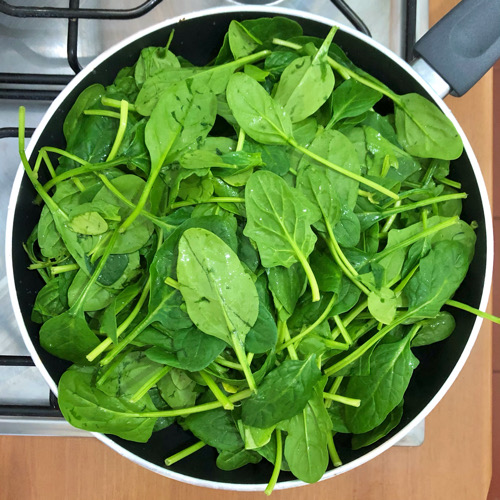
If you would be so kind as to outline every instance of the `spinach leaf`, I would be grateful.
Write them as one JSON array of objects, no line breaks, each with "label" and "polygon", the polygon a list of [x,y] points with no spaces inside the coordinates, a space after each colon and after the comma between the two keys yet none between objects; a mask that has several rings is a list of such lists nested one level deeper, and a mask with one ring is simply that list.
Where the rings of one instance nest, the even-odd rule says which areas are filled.
[{"label": "spinach leaf", "polygon": [[78,133],[82,123],[81,118],[85,110],[93,108],[95,105],[100,104],[100,101],[105,92],[104,87],[100,84],[94,84],[89,86],[80,93],[75,102],[66,116],[63,125],[63,134],[68,144],[72,137]]},{"label": "spinach leaf", "polygon": [[456,241],[445,241],[438,242],[420,262],[419,269],[409,281],[404,290],[406,296],[408,300],[408,311],[414,314],[414,317],[424,318],[428,317],[432,318],[436,316],[446,301],[451,298],[460,284],[463,280],[468,269],[467,253],[464,245]]},{"label": "spinach leaf", "polygon": [[324,292],[332,292],[339,293],[341,288],[342,272],[337,263],[332,259],[330,255],[325,252],[315,250],[311,255],[310,261],[312,270],[317,278],[319,289]]},{"label": "spinach leaf", "polygon": [[331,98],[332,102],[333,116],[330,123],[333,125],[341,120],[345,118],[354,117],[361,115],[372,108],[382,97],[381,93],[371,88],[364,85],[353,79],[348,79],[340,84],[333,92]]},{"label": "spinach leaf", "polygon": [[169,407],[176,409],[194,406],[199,393],[196,389],[197,383],[182,371],[174,368],[167,373],[163,378],[158,381],[157,386],[162,398],[168,403]]},{"label": "spinach leaf", "polygon": [[262,168],[281,176],[285,175],[289,170],[291,165],[289,148],[277,145],[268,145],[260,144],[251,140],[247,140],[245,143],[245,149],[250,152],[260,153],[262,161]]},{"label": "spinach leaf", "polygon": [[345,409],[346,424],[350,431],[356,434],[368,432],[382,423],[390,412],[400,403],[418,361],[410,350],[410,336],[408,335],[400,341],[388,344],[383,344],[375,348],[370,359],[370,374],[363,376],[354,376],[350,378],[346,390],[346,396],[362,400],[358,409],[349,405]]},{"label": "spinach leaf", "polygon": [[235,20],[230,23],[227,35],[228,33],[228,40],[231,51],[235,59],[241,58],[250,54],[263,43],[255,36],[241,23]]},{"label": "spinach leaf", "polygon": [[313,249],[316,239],[310,225],[317,221],[320,215],[318,209],[299,192],[289,187],[283,179],[270,172],[263,171],[253,173],[248,182],[245,193],[247,212],[247,223],[243,233],[257,243],[262,263],[265,267],[271,267],[279,265],[287,267],[298,261],[305,267],[306,259]]},{"label": "spinach leaf", "polygon": [[[140,341],[152,346],[144,352],[148,358],[159,363],[185,370],[191,372],[195,372],[204,369],[214,361],[215,359],[227,346],[225,342],[215,337],[207,335],[193,326],[190,328],[181,328],[171,332],[163,333],[155,329],[148,328],[144,330],[138,338]],[[172,321],[167,326],[171,328]]]},{"label": "spinach leaf", "polygon": [[359,243],[361,236],[361,225],[358,216],[351,210],[345,206],[340,211],[339,219],[333,230],[333,234],[339,245],[346,248],[350,248],[355,247]]},{"label": "spinach leaf", "polygon": [[199,329],[226,342],[232,346],[243,369],[250,388],[255,390],[255,385],[244,350],[246,336],[256,321],[259,313],[259,299],[254,283],[244,269],[236,254],[215,234],[200,228],[186,229],[179,242],[179,258],[177,264],[177,272],[181,292],[186,303],[188,314]]},{"label": "spinach leaf", "polygon": [[274,98],[278,104],[282,105],[293,123],[301,121],[316,112],[327,100],[333,90],[334,84],[334,78],[333,71],[327,62],[328,48],[337,29],[333,28],[314,57],[306,56],[293,60],[282,73]]},{"label": "spinach leaf", "polygon": [[296,183],[297,187],[307,198],[315,203],[321,212],[322,218],[315,223],[314,227],[325,233],[327,232],[326,223],[333,229],[340,219],[341,215],[340,203],[337,197],[335,186],[332,183],[327,171],[323,168],[312,165],[300,170]]},{"label": "spinach leaf", "polygon": [[352,447],[354,451],[370,445],[378,441],[384,437],[396,427],[401,421],[403,414],[403,401],[392,410],[383,422],[378,426],[372,430],[365,433],[352,435]]},{"label": "spinach leaf", "polygon": [[384,287],[374,292],[370,293],[368,297],[368,308],[373,317],[382,324],[390,324],[395,318],[397,307],[401,305],[401,301],[394,291],[389,288]]},{"label": "spinach leaf", "polygon": [[305,290],[307,282],[306,274],[300,264],[296,263],[287,268],[280,266],[271,267],[268,271],[269,288],[273,295],[279,313],[280,319],[285,320],[293,314],[298,300]]},{"label": "spinach leaf", "polygon": [[447,338],[451,335],[455,328],[456,323],[454,318],[450,313],[443,311],[438,313],[435,317],[422,321],[422,325],[413,339],[411,345],[413,347],[429,345]]},{"label": "spinach leaf", "polygon": [[[318,155],[356,174],[361,172],[357,155],[353,145],[346,136],[337,131],[331,130],[326,130],[315,137],[309,148],[309,150]],[[336,187],[336,193],[342,207],[346,207],[350,209],[354,209],[358,195],[358,182],[330,169],[326,169],[325,172],[329,179],[331,184]],[[317,165],[321,170],[326,168],[308,157],[303,156],[299,168],[304,168],[309,164]]]},{"label": "spinach leaf", "polygon": [[321,373],[316,364],[316,356],[314,355],[303,361],[287,359],[281,365],[270,372],[263,379],[258,392],[242,402],[242,420],[245,425],[261,428],[271,427],[281,421],[292,417],[302,410],[313,395],[314,387],[321,377]]},{"label": "spinach leaf", "polygon": [[99,341],[95,333],[91,330],[82,314],[74,315],[69,311],[65,311],[59,315],[48,319],[42,326],[40,330],[40,344],[45,350],[58,357],[64,359],[77,363],[85,364],[86,360],[85,355],[98,345]]},{"label": "spinach leaf", "polygon": [[163,366],[148,359],[142,351],[136,351],[125,354],[117,364],[113,366],[112,371],[108,374],[103,383],[99,384],[99,390],[110,396],[124,397],[130,399],[141,387],[143,383],[156,373]]},{"label": "spinach leaf", "polygon": [[162,167],[165,162],[171,162],[185,149],[195,143],[203,140],[208,134],[214,123],[216,114],[216,102],[215,95],[211,93],[194,93],[184,82],[171,91],[167,91],[162,95],[152,113],[145,130],[145,140],[151,159],[151,163],[154,169]]},{"label": "spinach leaf", "polygon": [[327,446],[327,435],[332,429],[330,418],[323,402],[322,391],[324,384],[320,383],[315,389],[313,397],[308,402],[302,411],[284,423],[284,427],[288,434],[285,442],[284,453],[291,471],[296,477],[305,482],[312,483],[318,481],[326,471],[329,461],[329,456]]},{"label": "spinach leaf", "polygon": [[176,56],[166,48],[162,47],[147,47],[142,50],[139,58],[135,66],[134,76],[137,86],[140,88],[148,78],[153,76],[163,69],[168,68],[177,68],[181,66]]},{"label": "spinach leaf", "polygon": [[190,415],[183,422],[191,432],[199,439],[211,446],[223,451],[237,451],[242,449],[244,445],[239,432],[231,416],[231,413],[221,408],[217,409]]},{"label": "spinach leaf", "polygon": [[262,458],[261,455],[256,452],[251,450],[242,449],[237,451],[222,450],[217,457],[216,462],[217,467],[222,470],[229,471],[234,470],[249,464],[255,464],[260,462]]},{"label": "spinach leaf", "polygon": [[101,432],[116,435],[124,439],[144,443],[148,441],[153,431],[156,419],[141,417],[140,412],[156,410],[149,396],[145,396],[135,403],[130,402],[128,398],[113,396],[109,396],[94,386],[93,379],[95,368],[91,367],[81,367],[74,365],[63,374],[59,382],[58,389],[59,396],[58,400],[61,411],[66,419],[75,427],[94,432]]},{"label": "spinach leaf", "polygon": [[257,319],[255,323],[249,331],[246,337],[245,344],[245,349],[249,352],[258,353],[265,353],[276,346],[277,338],[277,327],[274,319],[270,311],[259,302],[259,311]]},{"label": "spinach leaf", "polygon": [[254,284],[244,270],[236,254],[219,238],[209,231],[199,228],[190,228],[185,231],[179,241],[179,258],[177,264],[177,273],[181,292],[186,303],[189,315],[195,324],[203,331],[232,344],[235,334],[241,343],[258,317],[258,296]]},{"label": "spinach leaf", "polygon": [[266,145],[284,145],[288,143],[288,138],[292,136],[292,125],[290,119],[282,107],[275,101],[271,97],[257,81],[242,73],[235,73],[229,80],[226,93],[227,101],[232,112],[240,127],[254,140]]},{"label": "spinach leaf", "polygon": [[407,152],[414,156],[425,158],[434,158],[446,160],[456,159],[462,154],[463,146],[460,136],[451,122],[433,103],[418,94],[411,93],[401,96],[395,107],[395,122],[398,140]]},{"label": "spinach leaf", "polygon": [[51,280],[47,283],[44,286],[37,294],[33,308],[31,319],[37,323],[43,323],[52,317],[56,316],[64,312],[64,311],[67,306],[61,301],[59,287],[59,279],[56,278]]},{"label": "spinach leaf", "polygon": [[[96,283],[91,286],[83,306],[83,311],[95,311],[103,309],[111,303],[114,297],[114,293],[109,289],[104,287],[97,283]],[[78,300],[87,283],[88,279],[87,275],[81,270],[79,270],[74,279],[68,291],[68,303],[71,308]]]}]

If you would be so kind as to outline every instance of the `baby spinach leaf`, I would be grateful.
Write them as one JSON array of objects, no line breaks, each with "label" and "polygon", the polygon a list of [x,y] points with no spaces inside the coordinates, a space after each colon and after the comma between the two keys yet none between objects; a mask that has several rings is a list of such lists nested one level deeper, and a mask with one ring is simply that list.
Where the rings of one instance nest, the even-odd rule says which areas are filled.
[{"label": "baby spinach leaf", "polygon": [[180,152],[194,143],[201,142],[208,134],[214,123],[216,114],[216,102],[215,95],[211,93],[194,93],[187,84],[183,83],[170,91],[166,91],[161,97],[153,111],[145,129],[145,140],[151,159],[152,169],[160,168],[166,162],[170,162],[176,158]]},{"label": "baby spinach leaf", "polygon": [[332,183],[325,169],[313,165],[300,170],[297,177],[296,186],[307,198],[315,203],[321,212],[322,218],[315,223],[314,227],[325,233],[327,232],[325,220],[332,229],[340,219],[341,214],[340,203],[337,197],[335,187]]},{"label": "baby spinach leaf", "polygon": [[305,482],[312,483],[318,481],[326,471],[329,461],[329,457],[327,445],[327,434],[331,432],[332,426],[329,415],[324,405],[322,394],[323,382],[315,387],[314,394],[301,412],[285,422],[284,426],[288,434],[285,442],[284,453],[291,471],[296,477]]},{"label": "baby spinach leaf", "polygon": [[235,73],[229,80],[226,93],[227,101],[232,112],[240,127],[254,140],[266,145],[285,145],[292,136],[292,125],[290,119],[282,107],[275,101],[271,97],[258,82],[243,73]]},{"label": "baby spinach leaf", "polygon": [[276,102],[282,105],[293,123],[301,121],[314,113],[326,102],[333,90],[334,84],[334,78],[333,71],[327,62],[328,49],[336,30],[334,27],[330,32],[319,49],[314,56],[304,56],[292,61],[282,73],[275,95]]},{"label": "baby spinach leaf", "polygon": [[258,297],[256,289],[251,279],[245,272],[236,254],[216,235],[204,229],[198,228],[190,228],[185,231],[179,241],[179,258],[177,264],[177,273],[181,292],[186,303],[188,314],[199,329],[233,345],[235,334],[242,343],[246,335],[257,319],[258,313]]},{"label": "baby spinach leaf", "polygon": [[189,430],[199,439],[207,444],[220,450],[234,452],[242,449],[244,445],[239,432],[231,416],[231,413],[221,408],[194,414],[190,415],[183,421]]},{"label": "baby spinach leaf", "polygon": [[417,160],[382,136],[378,131],[368,126],[364,126],[363,130],[365,134],[366,144],[366,155],[365,160],[369,175],[377,176],[397,181],[402,182],[419,170],[421,166]]},{"label": "baby spinach leaf", "polygon": [[225,242],[232,250],[236,252],[238,248],[238,243],[234,228],[232,227],[230,219],[219,216],[209,216],[189,218],[181,223],[168,237],[162,245],[157,251],[153,260],[150,270],[152,281],[152,289],[170,289],[163,281],[168,277],[176,278],[176,271],[178,248],[178,244],[181,237],[185,230],[196,227],[205,229],[215,234]]},{"label": "baby spinach leaf", "polygon": [[134,67],[123,67],[118,73],[112,84],[106,87],[105,97],[111,98],[119,101],[123,99],[131,103],[135,102],[139,89],[137,86],[134,76]]},{"label": "baby spinach leaf", "polygon": [[234,58],[237,59],[251,54],[262,42],[255,36],[241,23],[233,19],[230,24],[227,32],[229,45]]},{"label": "baby spinach leaf", "polygon": [[267,374],[259,387],[259,392],[242,402],[242,420],[245,425],[261,428],[271,427],[281,421],[292,417],[302,410],[313,395],[314,387],[321,377],[321,373],[316,364],[316,356],[313,355],[303,361],[287,359],[278,367]]},{"label": "baby spinach leaf", "polygon": [[269,72],[260,68],[260,67],[251,64],[247,64],[246,66],[245,64],[243,71],[248,75],[257,81],[266,83],[266,79],[269,75]]},{"label": "baby spinach leaf", "polygon": [[[114,293],[110,290],[95,282],[91,287],[83,306],[83,311],[95,311],[103,309],[111,303],[114,297]],[[68,302],[70,307],[76,303],[81,293],[87,284],[88,278],[86,274],[81,270],[79,270],[74,279],[68,291]]]},{"label": "baby spinach leaf", "polygon": [[47,283],[44,286],[38,293],[35,300],[35,303],[33,307],[31,319],[37,323],[42,323],[53,317],[63,313],[67,306],[68,305],[61,302],[59,285],[59,279],[56,278],[51,280]]},{"label": "baby spinach leaf", "polygon": [[346,424],[350,431],[356,434],[368,432],[382,423],[390,412],[400,403],[408,385],[413,372],[419,362],[410,351],[411,336],[407,336],[400,341],[376,347],[370,359],[370,374],[365,376],[354,376],[350,378],[346,390],[346,396],[361,399],[361,405],[357,408],[349,406],[345,408],[345,414]]},{"label": "baby spinach leaf", "polygon": [[282,74],[286,67],[290,65],[294,61],[301,56],[296,52],[289,51],[283,50],[273,52],[265,59],[264,66],[265,69],[270,72],[273,77],[277,78]]},{"label": "baby spinach leaf", "polygon": [[[401,273],[407,251],[406,246],[393,251],[389,255],[376,260],[381,267],[383,273],[382,284],[386,284],[394,279]],[[387,249],[400,245],[410,238],[421,233],[424,229],[422,221],[405,227],[401,229],[391,229],[388,233],[386,248]],[[436,216],[428,219],[427,226],[429,228],[444,220]]]},{"label": "baby spinach leaf", "polygon": [[113,434],[127,440],[144,443],[148,441],[153,431],[156,419],[140,417],[141,412],[156,410],[148,394],[135,403],[130,402],[128,398],[109,396],[95,387],[93,381],[95,367],[81,367],[74,365],[63,374],[58,384],[58,400],[61,411],[66,419],[75,427],[89,431]]},{"label": "baby spinach leaf", "polygon": [[140,88],[148,78],[156,74],[163,69],[168,68],[177,68],[181,66],[176,56],[165,47],[147,47],[142,50],[135,67],[134,75],[137,86]]},{"label": "baby spinach leaf", "polygon": [[255,391],[256,387],[244,349],[246,335],[257,320],[259,309],[259,301],[257,291],[251,277],[246,273],[237,256],[221,239],[211,232],[198,228],[190,228],[185,231],[179,242],[179,258],[177,264],[177,271],[180,289],[186,304],[189,316],[199,329],[224,341],[232,346],[245,375],[250,389]]},{"label": "baby spinach leaf", "polygon": [[256,321],[248,333],[245,342],[246,351],[256,353],[265,353],[276,346],[277,338],[277,327],[271,312],[259,302],[259,313]]},{"label": "baby spinach leaf", "polygon": [[283,176],[289,171],[290,167],[289,149],[285,146],[273,145],[265,145],[257,143],[249,139],[250,140],[245,141],[245,150],[256,153],[260,153],[262,161],[262,168],[270,171],[278,175]]},{"label": "baby spinach leaf", "polygon": [[274,17],[264,17],[257,19],[251,19],[245,20],[241,23],[245,28],[250,33],[256,38],[260,40],[262,44],[262,48],[271,49],[275,48],[273,41],[274,38],[279,38],[287,40],[293,37],[300,36],[302,33],[302,28],[300,24],[293,20],[282,16],[276,16]]},{"label": "baby spinach leaf", "polygon": [[44,205],[37,228],[37,232],[38,242],[42,255],[49,258],[58,259],[66,255],[67,249],[62,239],[60,234],[56,228],[55,222],[52,214],[48,207]]},{"label": "baby spinach leaf", "polygon": [[299,297],[304,293],[307,282],[306,274],[300,264],[296,263],[287,268],[282,266],[276,266],[269,269],[268,272],[269,288],[272,293],[276,303],[279,304],[282,310],[279,311],[279,315],[282,320],[288,319],[292,314],[295,309]]},{"label": "baby spinach leaf", "polygon": [[425,158],[434,158],[446,160],[456,159],[462,154],[463,146],[460,136],[449,119],[438,109],[436,105],[418,94],[411,93],[401,96],[395,107],[395,122],[398,140],[407,152],[414,156]]},{"label": "baby spinach leaf", "polygon": [[244,231],[245,235],[251,238],[257,243],[262,263],[265,267],[271,267],[279,265],[288,267],[299,260],[302,265],[313,249],[317,239],[310,226],[320,218],[319,210],[298,191],[289,187],[283,179],[270,172],[264,171],[258,171],[251,176],[247,184],[245,192],[247,215],[247,223]]},{"label": "baby spinach leaf", "polygon": [[467,251],[462,244],[456,241],[445,241],[437,242],[421,262],[418,270],[405,287],[404,292],[408,300],[408,311],[413,313],[417,317],[424,318],[428,317],[432,318],[436,316],[446,301],[451,298],[460,284],[463,280],[468,269]]},{"label": "baby spinach leaf", "polygon": [[105,233],[108,229],[108,224],[98,212],[94,211],[90,212],[85,212],[74,216],[69,223],[69,227],[75,232],[86,235],[97,235]]},{"label": "baby spinach leaf", "polygon": [[[145,246],[153,232],[153,224],[140,215],[124,232],[120,232],[112,249],[113,254],[127,254],[135,252]],[[146,185],[145,181],[136,175],[129,174],[122,175],[111,180],[111,184],[126,198],[134,204],[137,204]],[[129,205],[116,198],[114,194],[106,188],[101,188],[94,198],[93,203],[112,205],[119,207],[119,216],[124,219],[130,214],[132,210]],[[149,209],[149,204],[145,204],[145,208]]]},{"label": "baby spinach leaf", "polygon": [[244,264],[253,272],[255,272],[259,266],[260,262],[259,254],[257,250],[248,237],[243,234],[243,230],[239,225],[237,230],[238,244],[238,256],[243,264]]},{"label": "baby spinach leaf", "polygon": [[331,96],[332,100],[333,116],[331,123],[334,124],[345,118],[354,117],[361,115],[372,108],[382,97],[381,93],[371,88],[364,85],[353,79],[348,79],[339,85],[334,91]]},{"label": "baby spinach leaf", "polygon": [[216,460],[216,464],[219,469],[227,471],[235,470],[248,464],[258,464],[262,459],[261,455],[256,452],[251,450],[242,449],[238,451],[221,450]]},{"label": "baby spinach leaf", "polygon": [[145,142],[145,128],[147,123],[147,119],[143,119],[130,126],[127,126],[126,132],[117,154],[118,157],[126,158],[128,168],[133,171],[137,169],[146,176],[149,175],[151,164],[150,157]]},{"label": "baby spinach leaf", "polygon": [[123,275],[128,266],[130,261],[134,259],[134,267],[139,267],[139,251],[133,254],[130,254],[130,259],[128,254],[111,254],[108,258],[106,263],[97,281],[102,285],[106,286],[110,286],[116,283]]},{"label": "baby spinach leaf", "polygon": [[344,408],[345,410],[346,405],[333,401],[327,410],[332,424],[332,431],[339,433],[344,433],[349,434],[350,432],[345,423]]},{"label": "baby spinach leaf", "polygon": [[59,315],[48,319],[42,326],[40,330],[40,345],[47,351],[57,357],[77,363],[86,364],[86,355],[99,344],[99,339],[89,327],[82,313],[76,316],[69,311],[65,311]]},{"label": "baby spinach leaf", "polygon": [[245,449],[250,450],[260,448],[270,442],[274,431],[276,427],[273,427],[262,429],[256,427],[252,427],[244,424],[239,419],[238,424],[239,429],[245,444]]},{"label": "baby spinach leaf", "polygon": [[69,143],[72,137],[77,134],[82,123],[81,118],[85,110],[95,107],[100,101],[105,92],[104,87],[100,84],[93,84],[84,89],[79,95],[65,118],[63,125],[63,132],[67,143]]},{"label": "baby spinach leaf", "polygon": [[330,292],[339,293],[341,287],[342,273],[340,268],[331,257],[330,254],[316,250],[311,255],[310,263],[313,271],[317,278],[319,289],[324,292]]},{"label": "baby spinach leaf", "polygon": [[384,421],[378,426],[372,430],[365,433],[352,435],[352,447],[354,451],[370,445],[378,441],[384,437],[400,423],[403,415],[403,401],[401,401],[395,409],[391,411]]},{"label": "baby spinach leaf", "polygon": [[357,304],[361,293],[360,289],[348,278],[344,275],[342,278],[342,283],[341,288],[338,299],[331,310],[330,317],[341,314],[348,311]]},{"label": "baby spinach leaf", "polygon": [[366,116],[360,125],[365,125],[370,127],[380,133],[382,137],[383,137],[396,146],[400,147],[400,144],[398,142],[396,132],[394,128],[394,115],[390,113],[384,116],[379,114],[374,111],[366,112]]},{"label": "baby spinach leaf", "polygon": [[[360,167],[356,151],[353,145],[346,136],[337,131],[331,130],[326,130],[315,137],[309,148],[314,153],[356,174],[360,174]],[[326,169],[326,173],[332,185],[336,186],[336,193],[341,205],[351,209],[355,206],[358,195],[358,182],[339,173],[330,169]],[[325,169],[324,165],[320,165],[308,157],[304,156],[301,161],[299,167],[303,168],[308,165],[312,164],[317,165],[321,169]]]},{"label": "baby spinach leaf", "polygon": [[389,288],[384,287],[372,293],[368,296],[368,308],[373,317],[378,321],[384,324],[391,324],[395,317],[397,308],[401,303],[401,301],[394,291]]},{"label": "baby spinach leaf", "polygon": [[118,338],[117,331],[117,322],[116,297],[105,310],[102,316],[100,325],[99,332],[105,335],[112,340],[113,343],[116,343]]},{"label": "baby spinach leaf", "polygon": [[456,223],[437,232],[430,237],[431,244],[434,245],[440,241],[452,240],[462,244],[466,253],[467,259],[469,263],[473,260],[476,239],[476,235],[474,229],[464,221],[458,220]]},{"label": "baby spinach leaf", "polygon": [[433,318],[422,321],[422,325],[413,339],[411,345],[413,347],[429,345],[447,338],[451,335],[454,330],[456,325],[454,317],[449,313],[445,311],[441,311]]},{"label": "baby spinach leaf", "polygon": [[[126,354],[123,358],[120,359],[119,363],[113,366],[111,373],[102,384],[99,384],[99,390],[110,396],[124,397],[130,399],[141,387],[143,383],[156,373],[163,366],[150,360],[142,351],[135,351]],[[110,369],[107,366],[104,370]]]},{"label": "baby spinach leaf", "polygon": [[172,334],[173,342],[173,347],[179,364],[179,368],[192,372],[199,371],[207,367],[227,346],[226,342],[212,336],[204,334],[201,330],[194,328],[183,330],[178,330]]},{"label": "baby spinach leaf", "polygon": [[339,245],[346,248],[351,248],[358,245],[361,235],[361,228],[359,219],[353,211],[344,206],[340,211],[339,219],[333,230],[333,234]]},{"label": "baby spinach leaf", "polygon": [[169,407],[174,409],[194,406],[199,393],[196,389],[196,382],[194,381],[182,371],[174,368],[158,381],[157,386],[163,399],[168,403]]}]

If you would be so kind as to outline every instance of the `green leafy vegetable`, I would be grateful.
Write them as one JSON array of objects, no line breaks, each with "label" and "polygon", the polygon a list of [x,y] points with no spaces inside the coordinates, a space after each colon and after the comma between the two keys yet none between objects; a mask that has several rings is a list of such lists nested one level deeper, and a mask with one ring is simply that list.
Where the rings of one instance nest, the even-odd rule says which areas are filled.
[{"label": "green leafy vegetable", "polygon": [[463,146],[451,121],[432,103],[418,94],[399,95],[354,64],[334,41],[335,26],[324,39],[303,35],[300,24],[279,16],[271,18],[232,20],[216,57],[206,66],[197,66],[170,51],[173,32],[161,47],[143,47],[134,64],[119,71],[112,85],[93,84],[81,92],[62,123],[66,149],[43,146],[32,168],[24,152],[24,110],[20,111],[19,148],[25,170],[43,204],[38,222],[25,245],[32,269],[39,271],[44,283],[33,302],[32,320],[40,325],[39,344],[52,355],[73,363],[59,381],[59,405],[68,422],[80,428],[145,443],[158,431],[175,423],[192,432],[199,441],[165,459],[168,466],[208,445],[216,448],[216,466],[227,471],[268,460],[273,470],[266,492],[272,491],[283,469],[305,482],[319,481],[330,465],[339,466],[348,438],[337,439],[335,433],[351,434],[352,449],[371,446],[395,429],[403,417],[403,399],[421,352],[452,334],[456,323],[446,306],[493,318],[453,299],[474,257],[476,223],[459,219],[465,197],[459,183],[449,177]]}]

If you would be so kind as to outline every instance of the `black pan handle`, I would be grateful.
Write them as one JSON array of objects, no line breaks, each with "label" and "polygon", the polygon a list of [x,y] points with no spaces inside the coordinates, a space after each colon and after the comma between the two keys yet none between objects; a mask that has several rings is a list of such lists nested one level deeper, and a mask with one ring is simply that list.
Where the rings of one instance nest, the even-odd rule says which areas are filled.
[{"label": "black pan handle", "polygon": [[414,51],[428,63],[449,85],[453,95],[460,96],[467,92],[494,64],[500,57],[500,0],[463,0],[426,33],[415,45]]}]

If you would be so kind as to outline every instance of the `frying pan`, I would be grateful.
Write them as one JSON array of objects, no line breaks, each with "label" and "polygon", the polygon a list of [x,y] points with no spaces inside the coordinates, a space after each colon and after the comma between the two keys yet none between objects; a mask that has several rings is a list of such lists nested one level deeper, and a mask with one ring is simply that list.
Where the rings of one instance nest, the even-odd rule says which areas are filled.
[{"label": "frying pan", "polygon": [[[452,177],[461,183],[469,196],[464,202],[462,219],[478,223],[476,253],[468,274],[454,298],[484,310],[489,297],[493,263],[493,238],[491,214],[483,178],[467,138],[441,98],[451,91],[459,96],[479,79],[500,55],[500,5],[494,0],[477,1],[470,0],[463,2],[417,45],[416,50],[424,57],[416,65],[436,84],[437,92],[410,66],[378,43],[348,27],[340,26],[334,41],[341,46],[354,63],[379,79],[399,94],[416,92],[430,99],[449,117],[461,135],[465,147],[462,155],[452,164]],[[302,25],[305,34],[325,37],[333,22],[322,17],[278,7],[237,7],[205,10],[163,22],[128,38],[93,61],[69,84],[52,104],[31,139],[27,154],[32,163],[41,146],[65,147],[62,126],[64,118],[81,91],[93,83],[111,84],[121,67],[132,65],[146,46],[164,46],[171,29],[176,28],[171,50],[198,65],[204,65],[215,56],[231,19],[241,20],[281,15],[289,17]],[[348,437],[338,439],[337,448],[345,465],[327,471],[323,478],[329,478],[359,466],[386,450],[410,431],[432,410],[454,381],[469,355],[480,328],[481,319],[457,310],[454,314],[457,325],[455,332],[446,340],[416,353],[421,361],[405,396],[404,417],[400,425],[381,441],[369,447],[355,451],[350,449]],[[28,271],[29,261],[22,247],[40,216],[40,208],[33,204],[35,192],[20,165],[13,187],[9,206],[6,239],[6,253],[9,288],[16,316],[25,342],[34,360],[53,392],[57,395],[57,382],[69,364],[48,354],[40,346],[38,336],[39,327],[29,319],[35,298],[43,283],[36,272]],[[255,491],[264,489],[272,473],[272,465],[265,461],[230,472],[218,469],[215,463],[216,451],[207,447],[168,468],[164,466],[164,458],[193,443],[194,437],[175,425],[153,435],[147,444],[129,442],[117,437],[95,433],[96,437],[122,455],[147,468],[168,477],[195,485],[225,489]],[[301,485],[290,473],[281,472],[277,489]],[[440,47],[446,55],[438,57],[434,47]],[[470,20],[479,23],[479,29],[473,30]]]}]

